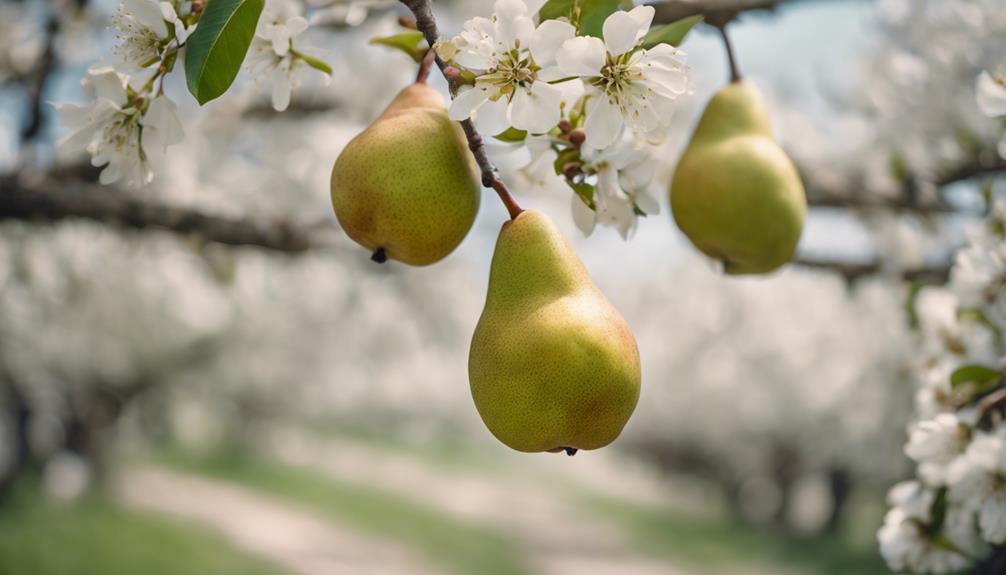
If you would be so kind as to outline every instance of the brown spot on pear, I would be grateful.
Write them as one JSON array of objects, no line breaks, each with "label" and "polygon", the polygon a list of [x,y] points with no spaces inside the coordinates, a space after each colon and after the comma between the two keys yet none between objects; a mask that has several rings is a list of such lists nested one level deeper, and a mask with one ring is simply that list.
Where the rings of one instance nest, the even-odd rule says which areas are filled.
[{"label": "brown spot on pear", "polygon": [[347,144],[334,165],[331,178],[331,199],[338,221],[349,237],[369,250],[385,257],[418,266],[432,264],[444,258],[458,246],[470,230],[478,210],[481,190],[477,170],[460,127],[448,118],[443,99],[437,91],[421,82],[405,88],[372,124]]}]

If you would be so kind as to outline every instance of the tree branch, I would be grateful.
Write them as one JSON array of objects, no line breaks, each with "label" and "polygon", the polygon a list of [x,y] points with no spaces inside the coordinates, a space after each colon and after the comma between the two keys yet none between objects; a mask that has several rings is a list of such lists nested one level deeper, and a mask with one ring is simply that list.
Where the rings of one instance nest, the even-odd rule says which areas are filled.
[{"label": "tree branch", "polygon": [[717,1],[689,0],[666,0],[668,1],[650,3],[655,9],[654,24],[664,24],[673,22],[683,18],[695,15],[703,15],[706,21],[716,26],[727,23],[735,18],[740,12],[757,11],[772,11],[780,5],[794,3],[801,0],[721,0]]},{"label": "tree branch", "polygon": [[34,139],[40,132],[44,125],[43,98],[46,84],[56,65],[55,41],[60,29],[60,21],[55,14],[49,16],[46,24],[44,49],[35,67],[24,81],[29,105],[29,109],[27,114],[28,122],[21,131],[21,142],[26,143]]},{"label": "tree branch", "polygon": [[[491,188],[497,193],[510,215],[511,219],[515,218],[523,211],[511,195],[505,183],[499,178],[497,170],[489,158],[482,138],[470,120],[460,122],[471,151],[479,168],[483,186]],[[417,29],[422,32],[427,42],[432,49],[441,37],[432,10],[431,0],[399,0],[411,10],[416,20]],[[456,81],[445,75],[448,81],[452,97],[456,95],[458,86]],[[435,61],[442,73],[448,65],[438,56]]]},{"label": "tree branch", "polygon": [[[886,269],[883,261],[877,259],[864,262],[831,260],[810,258],[800,258],[793,260],[792,264],[800,267],[830,272],[842,276],[847,282],[852,283],[869,276],[877,275],[883,273]],[[929,285],[942,285],[948,281],[951,267],[951,261],[946,263],[902,269],[891,268],[890,272],[899,276],[905,281]]]},{"label": "tree branch", "polygon": [[30,187],[24,186],[14,177],[0,178],[0,220],[45,220],[84,219],[135,230],[158,229],[211,242],[235,246],[254,246],[287,253],[301,253],[313,248],[332,247],[334,243],[325,237],[336,228],[328,224],[305,225],[283,220],[269,221],[258,221],[248,218],[231,218],[204,213],[196,210],[155,203],[128,196],[120,191],[96,184],[78,181],[46,180]]}]

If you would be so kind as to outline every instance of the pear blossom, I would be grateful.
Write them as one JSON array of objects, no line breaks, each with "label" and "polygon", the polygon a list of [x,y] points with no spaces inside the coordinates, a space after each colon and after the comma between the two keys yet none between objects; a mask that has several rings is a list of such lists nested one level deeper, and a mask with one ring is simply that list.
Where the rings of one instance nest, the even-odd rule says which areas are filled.
[{"label": "pear blossom", "polygon": [[[278,0],[267,6],[259,22],[245,65],[258,83],[271,86],[271,104],[276,111],[283,111],[288,108],[293,92],[302,83],[300,72],[309,59],[318,64],[318,60],[310,56],[304,50],[294,48],[294,38],[305,31],[308,26],[307,20],[298,14],[298,6],[288,1]],[[329,70],[324,70],[326,83],[331,80]],[[311,65],[319,69],[323,64]]]},{"label": "pear blossom", "polygon": [[649,49],[641,48],[640,43],[648,31],[655,12],[652,6],[642,5],[627,11],[615,11],[603,23],[603,40],[593,37],[576,37],[566,40],[556,54],[559,69],[565,74],[582,77],[587,87],[586,117],[584,126],[587,145],[599,149],[605,148],[618,140],[623,130],[628,127],[637,132],[658,136],[666,129],[672,116],[674,99],[689,91],[690,80],[684,52],[666,44],[660,44]]},{"label": "pear blossom", "polygon": [[87,106],[61,104],[56,106],[70,132],[58,144],[64,153],[86,151],[92,156],[91,164],[97,167],[105,166],[98,178],[103,185],[122,180],[128,187],[149,183],[153,177],[152,163],[157,162],[168,146],[182,140],[182,127],[174,105],[166,96],[160,95],[145,103],[141,98],[131,98],[127,90],[128,77],[109,67],[92,67],[82,82],[85,91],[96,99]]},{"label": "pear blossom", "polygon": [[499,134],[510,126],[533,133],[545,133],[556,125],[561,117],[562,91],[548,82],[562,78],[554,60],[557,52],[563,42],[576,36],[575,28],[567,22],[548,19],[536,28],[524,0],[497,0],[492,18],[476,17],[466,23],[463,32],[438,49],[442,56],[447,55],[452,62],[477,72],[474,85],[466,88],[455,97],[449,109],[450,118],[458,121],[473,118],[478,128],[488,134]]},{"label": "pear blossom", "polygon": [[581,152],[584,172],[595,177],[592,210],[579,195],[573,194],[572,211],[574,221],[583,233],[589,237],[597,223],[616,228],[624,239],[629,239],[637,226],[637,211],[649,216],[659,213],[659,206],[646,189],[652,180],[656,164],[645,149],[629,141],[618,146],[613,146],[603,150],[595,150],[584,146]]},{"label": "pear blossom", "polygon": [[256,38],[267,41],[271,44],[272,49],[277,56],[284,57],[288,54],[294,37],[304,32],[308,27],[308,22],[299,12],[299,5],[285,0],[276,0],[269,3],[263,11],[256,29]]},{"label": "pear blossom", "polygon": [[116,14],[112,20],[112,25],[118,32],[118,43],[114,51],[120,64],[128,71],[136,71],[150,66],[160,60],[164,48],[169,41],[169,30],[166,19],[178,20],[174,8],[169,2],[158,3],[154,0],[121,0]]},{"label": "pear blossom", "polygon": [[948,500],[961,506],[977,516],[979,528],[984,539],[992,544],[1000,545],[1006,542],[1006,487],[1001,479],[1006,473],[1006,437],[1001,429],[998,434],[980,433],[968,447],[967,453],[955,467],[948,492]]},{"label": "pear blossom", "polygon": [[1006,115],[1006,72],[1000,71],[994,75],[982,70],[976,81],[976,98],[979,109],[987,116],[993,117]]}]

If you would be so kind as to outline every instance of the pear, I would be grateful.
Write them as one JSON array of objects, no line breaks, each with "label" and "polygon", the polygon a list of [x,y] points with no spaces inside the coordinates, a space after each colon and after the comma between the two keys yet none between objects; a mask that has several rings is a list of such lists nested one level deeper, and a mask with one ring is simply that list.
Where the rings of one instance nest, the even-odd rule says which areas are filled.
[{"label": "pear", "polygon": [[577,255],[545,215],[525,210],[514,219],[503,224],[493,256],[485,307],[475,331],[469,355],[469,375],[471,390],[477,410],[491,433],[510,448],[524,452],[592,450],[615,441],[633,412],[639,396],[640,360],[635,339],[626,322],[595,286]]},{"label": "pear", "polygon": [[765,105],[757,88],[746,81],[736,81],[720,90],[708,104],[688,146],[678,164],[671,185],[671,203],[673,216],[678,226],[700,251],[723,262],[725,272],[731,274],[765,273],[777,269],[792,258],[801,235],[806,208],[805,192],[798,173],[791,160],[773,138]]},{"label": "pear", "polygon": [[373,260],[380,262],[390,258],[418,266],[431,264],[444,258],[458,246],[471,228],[479,206],[481,189],[475,165],[460,127],[448,118],[444,101],[438,92],[424,83],[418,82],[403,89],[383,113],[366,129],[349,142],[336,161],[331,174],[331,199],[338,221],[349,237],[373,252]]}]

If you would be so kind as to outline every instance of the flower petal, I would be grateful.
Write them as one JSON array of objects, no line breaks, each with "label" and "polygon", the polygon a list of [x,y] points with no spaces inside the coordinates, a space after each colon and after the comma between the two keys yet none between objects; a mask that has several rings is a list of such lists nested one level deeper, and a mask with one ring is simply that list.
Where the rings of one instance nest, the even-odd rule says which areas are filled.
[{"label": "flower petal", "polygon": [[578,229],[587,237],[591,235],[595,227],[597,218],[597,214],[588,206],[584,202],[576,193],[571,193],[571,206],[572,218]]},{"label": "flower petal", "polygon": [[545,67],[555,61],[556,54],[564,42],[576,36],[576,29],[568,22],[552,19],[541,23],[533,34],[530,45],[530,50],[536,64]]},{"label": "flower petal", "polygon": [[598,150],[606,148],[614,142],[621,133],[624,125],[624,119],[620,109],[603,95],[596,95],[587,102],[586,118],[584,129],[586,137],[585,144],[590,147]]},{"label": "flower petal", "polygon": [[285,23],[288,32],[291,37],[299,35],[308,28],[308,22],[303,16],[296,16],[287,20]]},{"label": "flower petal", "polygon": [[647,32],[655,12],[653,6],[638,6],[629,12],[617,11],[608,16],[603,25],[603,37],[608,50],[614,57],[631,51]]},{"label": "flower petal", "polygon": [[490,99],[478,108],[473,120],[476,126],[480,132],[490,135],[496,135],[501,133],[509,127],[508,116],[508,103],[506,98],[500,98],[494,101]]},{"label": "flower petal", "polygon": [[556,55],[556,59],[559,66],[566,74],[573,76],[597,76],[604,65],[606,57],[606,49],[603,41],[593,37],[576,37],[564,42]]},{"label": "flower petal", "polygon": [[160,5],[156,2],[152,0],[122,0],[122,8],[125,12],[133,17],[139,24],[152,30],[158,38],[162,39],[167,37],[168,31]]},{"label": "flower petal", "polygon": [[290,46],[290,33],[286,26],[282,25],[277,25],[272,28],[271,39],[273,50],[278,56],[284,56],[288,53]]},{"label": "flower petal", "polygon": [[552,85],[539,81],[535,81],[529,90],[521,88],[516,89],[510,111],[510,123],[515,128],[535,134],[547,132],[557,124],[560,118],[560,106],[562,99],[562,91]]},{"label": "flower petal", "polygon": [[166,96],[161,95],[155,98],[150,104],[140,123],[146,128],[150,128],[154,134],[156,142],[163,148],[181,142],[184,137],[183,127],[178,117],[175,103]]},{"label": "flower petal", "polygon": [[291,99],[292,87],[290,80],[280,68],[277,69],[273,76],[272,105],[275,110],[280,112],[285,111],[288,107]]},{"label": "flower petal", "polygon": [[448,113],[451,120],[458,121],[462,121],[470,118],[476,110],[490,97],[490,93],[488,89],[479,87],[472,87],[464,91],[459,92],[457,96],[452,100]]},{"label": "flower petal", "polygon": [[1006,115],[1006,80],[998,80],[994,78],[987,71],[983,71],[979,76],[976,82],[976,97],[978,106],[982,113],[989,117],[993,117]]}]

